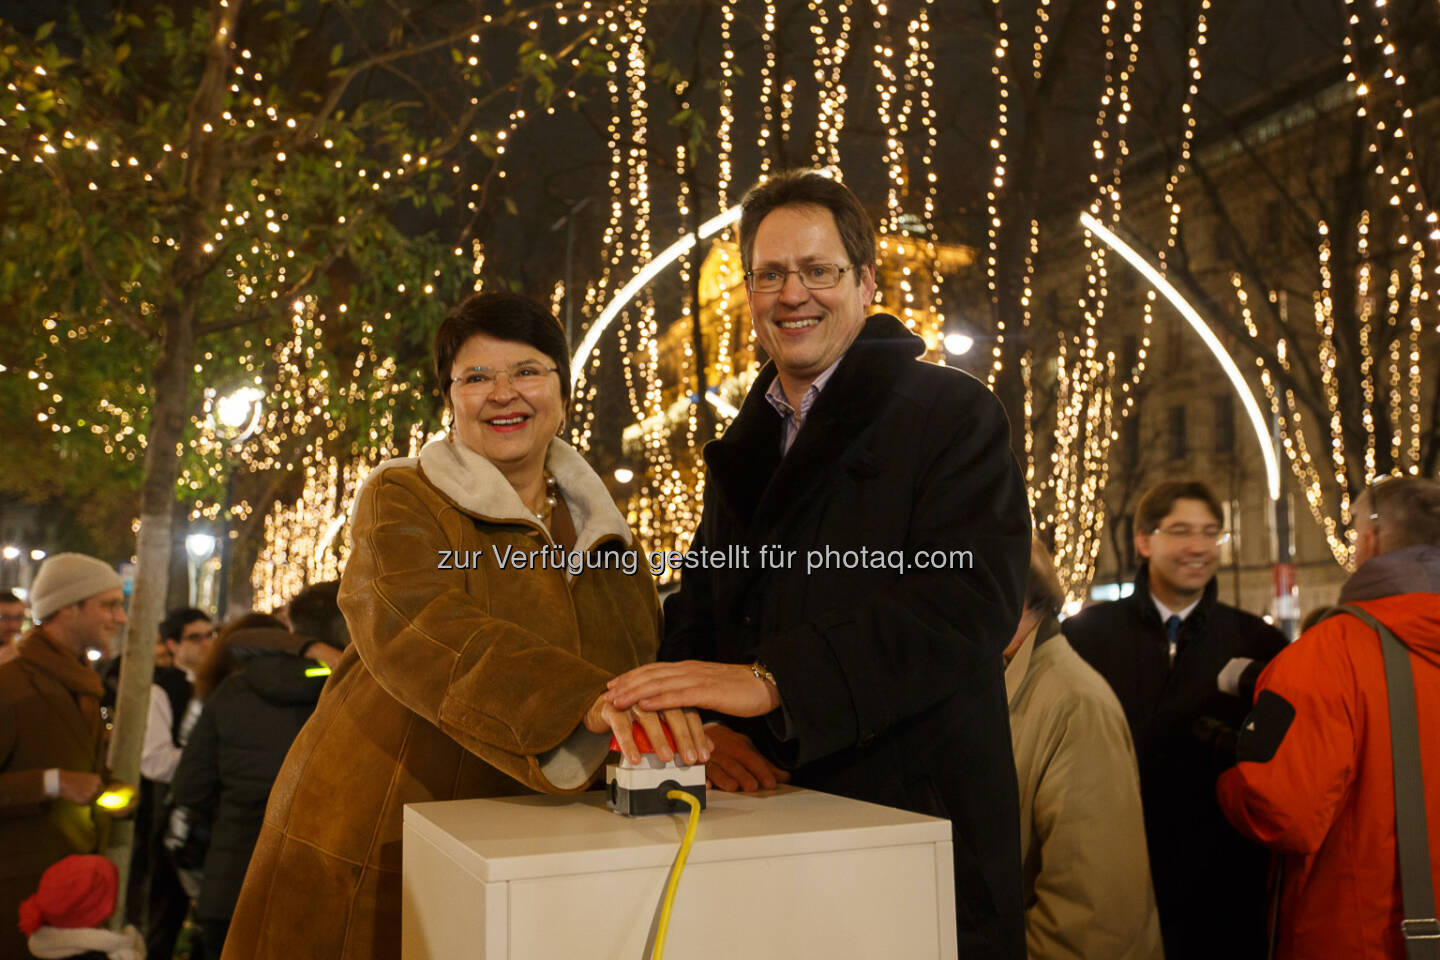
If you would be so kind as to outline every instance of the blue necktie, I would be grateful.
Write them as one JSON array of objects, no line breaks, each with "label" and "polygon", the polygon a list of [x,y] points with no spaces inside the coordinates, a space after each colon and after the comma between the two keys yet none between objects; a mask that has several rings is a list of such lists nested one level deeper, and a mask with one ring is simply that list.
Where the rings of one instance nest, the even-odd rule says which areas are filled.
[{"label": "blue necktie", "polygon": [[1171,615],[1165,622],[1168,639],[1169,657],[1172,665],[1176,656],[1178,645],[1178,635],[1182,622],[1182,618],[1178,615]]}]

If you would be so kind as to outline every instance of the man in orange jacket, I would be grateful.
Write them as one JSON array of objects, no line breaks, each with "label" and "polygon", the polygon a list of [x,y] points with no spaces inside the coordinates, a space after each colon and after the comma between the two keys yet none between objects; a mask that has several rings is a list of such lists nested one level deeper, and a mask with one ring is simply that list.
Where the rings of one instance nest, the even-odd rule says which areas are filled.
[{"label": "man in orange jacket", "polygon": [[[1220,778],[1217,789],[1222,809],[1237,829],[1273,850],[1280,857],[1282,889],[1275,935],[1277,959],[1401,960],[1405,958],[1388,699],[1382,651],[1377,632],[1354,615],[1342,614],[1323,620],[1275,658],[1259,679],[1254,707],[1240,735],[1237,765]],[[1391,630],[1409,650],[1417,706],[1431,875],[1440,889],[1440,599],[1440,484],[1421,477],[1382,479],[1358,498],[1354,506],[1357,568],[1343,588],[1338,602],[1358,605]]]}]

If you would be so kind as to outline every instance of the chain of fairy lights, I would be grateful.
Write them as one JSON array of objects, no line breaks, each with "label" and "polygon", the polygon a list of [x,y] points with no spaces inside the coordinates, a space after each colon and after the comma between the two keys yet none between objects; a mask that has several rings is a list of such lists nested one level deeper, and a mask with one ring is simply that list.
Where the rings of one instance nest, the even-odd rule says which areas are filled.
[{"label": "chain of fairy lights", "polygon": [[[606,252],[602,260],[600,277],[586,288],[584,314],[594,318],[606,301],[612,285],[612,271],[625,262],[625,248],[621,227],[624,221],[625,187],[623,181],[624,163],[620,87],[618,78],[620,41],[606,44],[607,53],[605,87],[609,103],[606,131],[606,147],[609,158],[608,186],[609,192],[609,213],[601,240],[601,248]],[[600,385],[598,374],[602,361],[602,351],[593,351],[580,373],[575,392],[575,402],[580,414],[572,433],[572,441],[579,450],[587,450],[595,428],[597,414],[597,396]],[[607,38],[620,30],[623,10],[603,12],[599,21]],[[627,384],[627,392],[633,393],[633,386]],[[591,37],[593,44],[598,46],[597,38]]]},{"label": "chain of fairy lights", "polygon": [[[1106,308],[1108,271],[1105,246],[1095,243],[1087,231],[1084,240],[1087,253],[1086,286],[1078,302],[1085,322],[1075,345],[1075,363],[1059,367],[1066,395],[1057,417],[1054,480],[1056,509],[1070,522],[1057,524],[1053,530],[1057,571],[1066,586],[1071,606],[1087,592],[1105,520],[1103,500],[1098,496],[1108,464],[1110,394],[1107,370],[1113,371],[1113,353],[1107,365],[1098,358],[1096,330]],[[1093,144],[1096,172],[1091,174],[1091,183],[1099,183],[1099,170],[1107,156],[1105,145],[1112,138],[1110,107],[1119,90],[1120,107],[1115,114],[1116,137],[1121,136],[1129,96],[1124,92],[1125,68],[1116,82],[1116,47],[1112,17],[1116,4],[1110,1],[1101,14],[1101,31],[1105,47],[1105,86],[1096,115],[1097,134]],[[1109,203],[1114,218],[1118,220],[1120,167],[1123,162],[1122,146],[1115,147],[1110,182],[1090,208],[1099,217],[1102,203]]]},{"label": "chain of fairy lights", "polygon": [[757,142],[758,152],[761,162],[760,172],[762,177],[768,175],[772,165],[771,140],[778,139],[776,127],[776,57],[775,46],[776,8],[773,0],[765,0],[761,44],[764,54],[764,60],[761,69],[761,89],[760,96],[761,122]]},{"label": "chain of fairy lights", "polygon": [[[1104,317],[1108,298],[1108,271],[1106,249],[1086,233],[1084,240],[1087,253],[1086,284],[1078,303],[1085,323],[1075,341],[1074,362],[1059,367],[1066,403],[1058,403],[1051,475],[1046,484],[1053,493],[1054,512],[1068,520],[1053,530],[1056,564],[1073,605],[1083,599],[1093,578],[1106,517],[1103,495],[1108,474],[1110,445],[1119,438],[1113,422],[1114,353],[1100,353],[1097,330]],[[1091,143],[1097,171],[1091,174],[1091,183],[1102,184],[1100,171],[1109,159],[1109,172],[1090,211],[1098,217],[1106,206],[1113,221],[1118,222],[1122,203],[1122,170],[1129,152],[1126,132],[1131,106],[1128,87],[1139,56],[1138,36],[1143,26],[1143,4],[1136,0],[1128,27],[1117,45],[1112,2],[1101,13],[1100,27],[1105,46],[1105,86],[1096,115],[1096,136]],[[1126,51],[1122,62],[1117,51]]]},{"label": "chain of fairy lights", "polygon": [[[1168,268],[1169,258],[1178,247],[1182,208],[1177,196],[1178,187],[1190,164],[1196,132],[1196,104],[1203,72],[1201,54],[1208,41],[1208,13],[1212,0],[1201,0],[1196,19],[1194,39],[1187,50],[1187,65],[1189,80],[1180,108],[1183,122],[1179,144],[1177,161],[1170,170],[1165,183],[1162,202],[1167,214],[1167,231],[1165,243],[1156,253],[1162,275]],[[1149,291],[1143,305],[1141,333],[1133,370],[1123,372],[1120,389],[1122,395],[1121,418],[1129,416],[1134,410],[1136,389],[1146,369],[1152,339],[1155,299],[1153,291]]]},{"label": "chain of fairy lights", "polygon": [[809,0],[809,6],[816,20],[811,29],[815,44],[815,76],[818,86],[817,97],[818,105],[816,129],[812,152],[814,162],[838,167],[840,163],[839,138],[844,126],[847,89],[841,78],[850,45],[851,25],[850,0],[840,0],[833,16],[839,25],[832,39],[827,36],[832,20],[825,0]]},{"label": "chain of fairy lights", "polygon": [[716,185],[719,210],[727,209],[729,205],[729,192],[733,179],[732,157],[734,148],[732,133],[735,116],[734,111],[735,53],[733,43],[733,33],[735,18],[735,0],[721,0],[721,27],[720,32],[721,54],[720,122],[715,136],[718,143],[717,160],[718,172]]},{"label": "chain of fairy lights", "polygon": [[1003,364],[1003,352],[1006,335],[1003,313],[999,308],[1000,292],[998,286],[999,240],[1002,221],[999,204],[1005,181],[1007,158],[1006,145],[1009,133],[1009,100],[1011,93],[1011,83],[1006,66],[1009,45],[1008,26],[1000,0],[992,0],[992,15],[998,34],[993,51],[992,75],[996,78],[996,123],[994,133],[989,142],[992,160],[992,177],[987,189],[987,226],[986,281],[995,321],[995,342],[992,348],[992,361],[987,376],[987,384],[994,389]]},{"label": "chain of fairy lights", "polygon": [[[1031,366],[1035,353],[1027,347],[1019,361],[1023,392],[1023,407],[1025,411],[1025,466],[1027,478],[1027,494],[1033,514],[1042,498],[1042,489],[1034,482],[1037,470],[1035,446],[1031,423],[1034,407],[1034,384]],[[1030,220],[1029,242],[1021,282],[1021,317],[1023,342],[1029,343],[1032,323],[1036,264],[1038,260],[1040,239],[1038,219]],[[1040,0],[1035,9],[1034,36],[1031,62],[1033,79],[1037,84],[1043,80],[1046,49],[1050,41],[1049,27],[1051,0]]]},{"label": "chain of fairy lights", "polygon": [[[1401,215],[1400,247],[1409,247],[1423,259],[1425,253],[1424,240],[1440,241],[1440,214],[1428,206],[1418,172],[1410,132],[1413,109],[1407,102],[1407,80],[1393,39],[1387,9],[1388,0],[1373,0],[1373,32],[1369,32],[1356,0],[1344,0],[1349,14],[1342,61],[1351,68],[1346,77],[1357,97],[1357,115],[1370,119],[1371,142],[1366,147],[1376,158],[1375,175],[1384,182],[1389,193],[1387,204]],[[1356,53],[1368,42],[1377,51],[1376,64],[1384,67],[1379,76],[1360,77],[1357,73]],[[1440,261],[1433,267],[1433,276],[1440,279]],[[1440,290],[1426,290],[1427,299],[1440,294]]]},{"label": "chain of fairy lights", "polygon": [[874,16],[872,22],[875,38],[872,63],[878,75],[875,90],[878,96],[876,107],[878,119],[885,133],[885,146],[882,157],[887,169],[886,214],[879,224],[879,231],[882,236],[899,232],[902,207],[902,194],[905,189],[905,173],[901,137],[904,132],[904,108],[896,103],[899,86],[897,71],[893,62],[895,51],[889,28],[887,4],[882,0],[871,0]]},{"label": "chain of fairy lights", "polygon": [[929,271],[929,301],[926,315],[935,319],[934,340],[930,341],[932,348],[937,347],[945,333],[945,321],[940,283],[939,254],[935,240],[938,179],[935,164],[938,137],[936,127],[937,117],[933,100],[934,74],[937,66],[931,57],[929,35],[931,31],[930,12],[934,0],[925,0],[917,17],[911,21],[908,32],[911,52],[907,62],[907,70],[916,81],[918,99],[917,114],[924,135],[922,152],[920,158],[925,180],[922,196],[922,215]]}]

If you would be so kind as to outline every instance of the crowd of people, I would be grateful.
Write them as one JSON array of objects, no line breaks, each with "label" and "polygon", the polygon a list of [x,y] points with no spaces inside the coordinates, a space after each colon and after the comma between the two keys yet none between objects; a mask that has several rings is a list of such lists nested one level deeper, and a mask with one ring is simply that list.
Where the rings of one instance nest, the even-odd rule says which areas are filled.
[{"label": "crowd of people", "polygon": [[[705,447],[706,494],[692,549],[860,550],[969,557],[969,563],[916,569],[688,567],[662,608],[647,565],[604,562],[519,570],[501,558],[548,548],[595,557],[641,548],[600,477],[560,436],[570,401],[570,356],[561,325],[543,305],[514,293],[475,294],[452,310],[435,336],[434,364],[448,428],[414,457],[380,464],[358,493],[342,580],[312,587],[289,603],[288,621],[253,612],[220,629],[199,609],[174,610],[161,625],[146,730],[128,913],[154,957],[171,957],[184,916],[193,912],[192,958],[394,958],[400,955],[401,815],[408,802],[590,789],[614,739],[632,760],[638,724],[662,759],[704,764],[713,789],[755,791],[787,783],[941,817],[951,822],[957,955],[966,959],[1404,958],[1407,946],[1437,935],[1433,889],[1440,869],[1440,783],[1440,484],[1414,476],[1381,480],[1356,499],[1357,566],[1335,610],[1292,643],[1263,620],[1218,601],[1215,576],[1227,534],[1217,500],[1200,482],[1167,480],[1145,493],[1134,515],[1139,567],[1131,593],[1061,620],[1064,594],[1045,546],[1033,537],[1025,487],[999,400],[972,376],[920,360],[926,345],[892,315],[868,313],[875,290],[875,237],[864,207],[842,183],[808,170],[762,181],[743,199],[739,241],[756,341],[769,358],[723,437]],[[126,615],[119,577],[102,561],[66,553],[46,560],[28,596],[34,628],[0,650],[0,910],[24,924],[0,923],[0,954],[47,949],[56,929],[96,927],[113,909],[114,877],[92,862],[104,821],[92,803],[105,786],[104,685],[83,654],[104,651]],[[99,948],[98,956],[134,956],[136,936],[122,933]]]}]

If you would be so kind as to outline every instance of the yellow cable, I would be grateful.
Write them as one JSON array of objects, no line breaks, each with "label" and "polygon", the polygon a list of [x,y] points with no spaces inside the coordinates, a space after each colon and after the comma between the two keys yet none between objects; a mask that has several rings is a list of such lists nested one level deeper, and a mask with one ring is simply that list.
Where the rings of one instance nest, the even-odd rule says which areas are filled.
[{"label": "yellow cable", "polygon": [[676,789],[666,792],[667,799],[683,801],[689,805],[690,809],[687,827],[674,865],[670,875],[657,928],[652,960],[662,960],[670,915],[680,878],[696,833],[701,808],[699,800],[687,792]]}]

